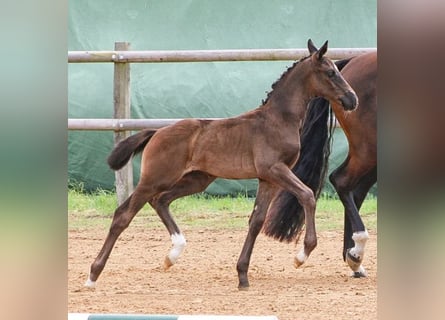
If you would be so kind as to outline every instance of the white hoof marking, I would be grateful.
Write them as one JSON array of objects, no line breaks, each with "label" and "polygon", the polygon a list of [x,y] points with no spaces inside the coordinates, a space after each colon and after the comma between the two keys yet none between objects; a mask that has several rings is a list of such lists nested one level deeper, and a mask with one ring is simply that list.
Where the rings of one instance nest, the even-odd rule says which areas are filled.
[{"label": "white hoof marking", "polygon": [[91,278],[88,278],[84,285],[85,287],[94,288],[95,288],[96,284],[96,282],[91,280],[89,279]]},{"label": "white hoof marking", "polygon": [[172,264],[176,263],[176,262],[183,251],[185,247],[186,243],[186,241],[183,235],[181,234],[176,233],[171,235],[171,239],[173,246],[168,255],[168,257],[171,263]]},{"label": "white hoof marking", "polygon": [[361,261],[363,258],[366,243],[369,238],[368,232],[365,230],[366,231],[357,232],[353,233],[352,238],[354,240],[355,244],[354,248],[350,249],[350,254],[357,258]]},{"label": "white hoof marking", "polygon": [[295,267],[297,267],[297,268],[303,264],[307,259],[308,257],[305,252],[303,247],[297,254],[295,257]]}]

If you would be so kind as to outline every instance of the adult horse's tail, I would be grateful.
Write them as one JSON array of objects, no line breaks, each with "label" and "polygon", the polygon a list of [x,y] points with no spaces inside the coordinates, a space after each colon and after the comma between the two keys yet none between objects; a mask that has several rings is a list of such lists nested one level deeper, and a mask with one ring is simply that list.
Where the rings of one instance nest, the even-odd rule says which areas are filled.
[{"label": "adult horse's tail", "polygon": [[[334,127],[333,122],[332,111],[329,105],[329,101],[322,98],[316,98],[311,101],[309,105],[301,136],[301,149],[300,156],[298,161],[292,170],[294,174],[314,192],[314,195],[317,200],[324,185],[328,169],[328,160],[330,153],[333,129]],[[263,231],[266,235],[281,241],[289,242],[298,239],[305,221],[304,210],[294,195],[282,189],[277,195],[269,207]],[[340,71],[351,59],[346,59],[335,62]]]},{"label": "adult horse's tail", "polygon": [[118,170],[122,168],[130,159],[132,155],[136,154],[141,152],[154,134],[157,130],[150,130],[146,129],[141,131],[140,132],[125,139],[118,143],[109,156],[107,161],[111,169]]}]

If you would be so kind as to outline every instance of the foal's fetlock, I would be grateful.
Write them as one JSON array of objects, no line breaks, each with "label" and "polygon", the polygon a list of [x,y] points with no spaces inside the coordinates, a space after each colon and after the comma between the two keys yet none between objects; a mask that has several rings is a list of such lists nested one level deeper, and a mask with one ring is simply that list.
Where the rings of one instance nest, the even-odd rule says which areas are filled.
[{"label": "foal's fetlock", "polygon": [[172,244],[173,246],[168,255],[165,257],[163,266],[165,270],[169,269],[178,260],[186,245],[186,241],[184,237],[181,233],[175,233],[171,235]]},{"label": "foal's fetlock", "polygon": [[249,288],[249,283],[247,273],[247,271],[240,271],[238,268],[238,276],[239,280],[238,289],[241,291],[247,291]]},{"label": "foal's fetlock", "polygon": [[315,240],[306,240],[304,241],[304,245],[297,254],[294,259],[294,265],[296,269],[306,262],[310,254],[315,248],[317,245],[317,240],[315,237]]}]

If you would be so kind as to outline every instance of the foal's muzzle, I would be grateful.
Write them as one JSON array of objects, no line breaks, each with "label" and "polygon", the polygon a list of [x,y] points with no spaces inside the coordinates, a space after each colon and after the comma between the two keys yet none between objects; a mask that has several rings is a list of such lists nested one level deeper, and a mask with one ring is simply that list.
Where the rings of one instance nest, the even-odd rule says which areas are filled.
[{"label": "foal's muzzle", "polygon": [[342,105],[345,110],[349,111],[353,110],[357,107],[358,103],[358,99],[355,93],[351,91],[348,91],[344,96],[340,97],[340,100]]}]

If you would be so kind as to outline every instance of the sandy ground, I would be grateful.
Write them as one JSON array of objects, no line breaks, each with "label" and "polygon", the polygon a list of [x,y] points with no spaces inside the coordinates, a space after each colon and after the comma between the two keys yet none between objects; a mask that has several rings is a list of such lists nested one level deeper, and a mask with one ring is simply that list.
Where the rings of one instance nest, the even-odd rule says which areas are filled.
[{"label": "sandy ground", "polygon": [[252,257],[249,272],[250,287],[248,291],[238,291],[236,264],[247,230],[236,230],[182,229],[188,241],[186,249],[176,265],[165,272],[161,266],[164,258],[170,248],[170,241],[166,230],[130,226],[120,237],[94,290],[83,288],[90,264],[98,253],[107,232],[101,228],[80,231],[72,230],[68,232],[68,312],[108,313],[179,314],[267,315],[276,315],[280,320],[301,319],[359,319],[364,320],[377,318],[377,234],[371,231],[364,263],[369,277],[358,279],[351,277],[351,272],[341,258],[342,231],[318,232],[318,245],[305,265],[296,270],[293,266],[293,257],[299,248],[292,244],[280,243],[261,234],[258,238]]}]

